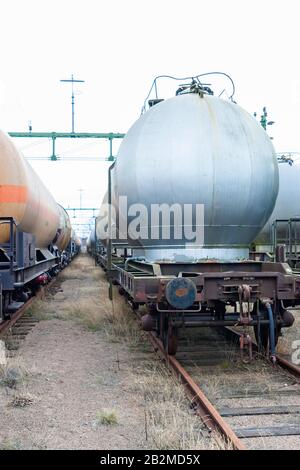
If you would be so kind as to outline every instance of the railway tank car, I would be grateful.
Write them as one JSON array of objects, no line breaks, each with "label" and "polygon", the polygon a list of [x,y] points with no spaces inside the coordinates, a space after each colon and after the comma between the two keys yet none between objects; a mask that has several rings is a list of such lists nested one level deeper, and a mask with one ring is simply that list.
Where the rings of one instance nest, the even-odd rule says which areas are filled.
[{"label": "railway tank car", "polygon": [[[268,221],[253,242],[255,253],[258,256],[267,254],[274,258],[281,256],[282,260],[287,260],[292,267],[299,268],[300,254],[300,194],[299,190],[300,174],[300,165],[296,162],[288,161],[284,161],[279,164],[279,191],[274,209]],[[284,250],[281,249],[276,255],[276,246],[280,245]]]},{"label": "railway tank car", "polygon": [[0,282],[0,321],[18,308],[28,295],[33,292],[38,285],[46,282],[50,275],[56,273],[61,266],[61,260],[62,254],[69,244],[71,232],[70,220],[65,210],[57,203],[29,164],[19,152],[8,135],[0,131]]},{"label": "railway tank car", "polygon": [[92,255],[94,255],[95,251],[95,230],[91,231],[87,239],[87,252]]},{"label": "railway tank car", "polygon": [[[235,103],[214,97],[210,90],[193,80],[176,93],[175,97],[165,101],[157,100],[137,121],[129,130],[121,146],[115,163],[109,169],[108,199],[113,203],[110,213],[101,207],[97,225],[109,226],[111,237],[100,235],[102,246],[107,246],[107,265],[109,278],[120,285],[120,290],[135,308],[145,304],[147,312],[142,319],[143,329],[156,330],[168,352],[174,354],[177,348],[178,331],[181,327],[232,326],[243,326],[241,346],[249,344],[245,326],[253,326],[259,347],[269,353],[274,361],[276,341],[283,327],[291,326],[294,320],[287,306],[300,302],[300,280],[285,263],[255,261],[250,259],[249,249],[252,242],[267,222],[274,208],[278,191],[278,164],[272,143],[266,133],[253,117]],[[187,205],[193,206],[201,204],[203,216],[178,219],[172,213],[169,219],[156,218],[154,223],[149,216],[154,206],[179,207],[183,214]],[[126,227],[125,241],[132,254],[114,261],[112,255],[124,240],[120,235]],[[203,237],[198,243],[185,236],[187,225],[204,232]],[[163,228],[167,228],[169,236],[163,237]],[[124,211],[124,196],[127,205]]]},{"label": "railway tank car", "polygon": [[[174,97],[153,107],[138,120],[128,132],[120,148],[114,172],[115,186],[114,197],[126,196],[129,207],[138,202],[144,202],[149,215],[153,204],[166,204],[170,207],[176,204],[183,208],[185,204],[202,204],[204,208],[204,239],[203,247],[191,250],[191,257],[198,259],[212,258],[221,259],[232,259],[247,258],[249,244],[268,220],[274,206],[278,190],[278,168],[275,151],[270,140],[265,132],[250,115],[237,105],[208,95],[201,97],[196,93]],[[140,253],[153,260],[172,256],[180,253],[189,254],[189,240],[183,237],[179,239],[172,236],[163,241],[161,237],[153,239],[146,228],[147,239],[135,239],[128,234],[128,244],[141,248]],[[170,223],[171,234],[178,230],[184,232],[183,227]],[[123,218],[116,204],[117,221]],[[124,221],[130,228],[130,219]],[[156,230],[152,223],[149,231]],[[197,221],[192,220],[193,227]],[[141,233],[145,227],[141,226]]]},{"label": "railway tank car", "polygon": [[74,230],[72,229],[71,231],[70,240],[67,247],[66,248],[64,256],[65,262],[67,264],[77,255],[81,252],[81,244],[82,246],[81,240],[76,234]]},{"label": "railway tank car", "polygon": [[[109,245],[108,228],[108,215],[109,211],[108,206],[108,192],[106,192],[103,198],[98,216],[96,217],[95,224],[95,230],[90,233],[88,240],[88,252],[94,256],[97,262],[105,271],[107,268],[107,253],[106,251]],[[124,259],[132,255],[132,251],[128,246],[126,229],[122,233],[116,225],[116,217],[114,212],[111,216],[112,242],[115,247],[111,255],[116,264],[120,259]],[[112,173],[112,193],[115,194],[113,175]],[[116,200],[114,195],[111,200]]]}]

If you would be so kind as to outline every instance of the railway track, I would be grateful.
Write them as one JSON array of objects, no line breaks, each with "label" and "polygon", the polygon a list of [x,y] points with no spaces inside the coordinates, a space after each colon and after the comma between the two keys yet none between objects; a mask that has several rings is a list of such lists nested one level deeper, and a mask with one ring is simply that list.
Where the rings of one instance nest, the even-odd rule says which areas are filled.
[{"label": "railway track", "polygon": [[[153,332],[147,333],[154,348],[166,362],[167,366],[177,374],[185,386],[195,413],[200,417],[211,434],[217,433],[222,435],[231,448],[238,450],[258,448],[300,448],[300,368],[277,356],[276,367],[261,357],[248,364],[241,362],[239,347],[239,334],[228,327],[220,332],[215,329],[202,328],[193,330],[183,330],[183,335],[179,343],[179,349],[176,357],[167,355],[161,342]],[[55,284],[56,278],[12,315],[11,319],[0,324],[0,338],[9,335],[14,345],[9,349],[17,349],[19,344],[39,320],[27,314],[28,310],[36,300],[44,295]],[[253,344],[253,350],[257,353]]]},{"label": "railway track", "polygon": [[0,339],[5,339],[6,343],[7,350],[9,350],[11,356],[14,350],[18,349],[20,343],[27,335],[31,330],[38,322],[39,320],[32,315],[27,312],[33,304],[39,299],[43,298],[48,291],[52,288],[57,280],[57,276],[56,278],[51,280],[47,285],[41,287],[37,293],[21,306],[16,312],[11,315],[11,318],[4,321],[0,323]]},{"label": "railway track", "polygon": [[239,334],[231,330],[226,330],[221,333],[213,329],[202,329],[198,330],[196,338],[184,332],[176,358],[166,353],[161,342],[153,332],[148,333],[151,342],[155,350],[165,361],[168,367],[177,374],[185,386],[193,407],[211,433],[220,433],[231,448],[236,450],[253,449],[285,449],[300,448],[300,368],[279,357],[275,366],[264,359],[259,357],[251,363],[243,363],[240,356],[239,345]]}]

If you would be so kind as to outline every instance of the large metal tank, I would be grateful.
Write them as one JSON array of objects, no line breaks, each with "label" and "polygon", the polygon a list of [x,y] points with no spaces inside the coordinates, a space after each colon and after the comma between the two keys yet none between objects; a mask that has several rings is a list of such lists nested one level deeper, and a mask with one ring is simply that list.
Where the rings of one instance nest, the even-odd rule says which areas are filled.
[{"label": "large metal tank", "polygon": [[[65,249],[69,243],[71,231],[70,220],[65,210],[57,203],[29,164],[19,152],[8,135],[1,131],[0,132],[0,217],[13,217],[21,230],[36,236],[36,247],[43,248],[53,243],[61,250]],[[7,224],[0,224],[0,243],[4,243],[8,241],[8,229]]]},{"label": "large metal tank", "polygon": [[[291,165],[285,162],[283,163],[279,163],[279,191],[274,209],[269,219],[261,231],[256,238],[254,242],[256,246],[256,250],[269,251],[271,250],[272,236],[272,224],[275,220],[280,219],[300,218],[300,165],[296,164]],[[280,239],[287,237],[287,224],[278,224],[278,229],[277,234]]]},{"label": "large metal tank", "polygon": [[[101,203],[100,210],[98,216],[97,216],[95,221],[96,227],[96,234],[97,240],[99,240],[106,246],[107,242],[108,230],[108,215],[109,213],[107,203],[108,205],[108,192],[106,192]],[[94,235],[90,234],[91,241],[92,243],[94,238],[95,240],[95,232]],[[115,225],[115,220],[113,222]]]},{"label": "large metal tank", "polygon": [[88,236],[86,246],[87,246],[87,250],[90,254],[91,253],[95,250],[95,230],[91,230],[91,231]]},{"label": "large metal tank", "polygon": [[[144,203],[150,215],[151,204],[180,204],[181,208],[186,204],[204,204],[204,247],[194,246],[191,251],[194,258],[205,258],[234,259],[248,256],[248,246],[267,221],[274,207],[278,190],[278,166],[275,151],[267,134],[251,115],[236,104],[208,95],[186,94],[169,99],[154,106],[133,125],[122,142],[118,155],[114,177],[115,204],[118,208],[118,196],[127,196],[128,207],[136,203]],[[173,254],[186,253],[191,242],[183,236],[180,240],[174,238],[154,240],[149,238],[133,240],[129,232],[128,239],[129,244],[143,249],[156,248],[152,253],[152,259],[165,257],[167,246]],[[119,213],[120,221],[124,225],[126,214]],[[196,219],[191,222],[195,225]]]},{"label": "large metal tank", "polygon": [[[120,248],[127,246],[127,231],[120,232],[117,223],[117,212],[118,208],[116,202],[116,197],[115,195],[116,191],[114,175],[114,171],[112,171],[112,202],[110,218],[111,216],[111,235],[112,243]],[[100,208],[99,213],[96,219],[96,234],[97,240],[101,241],[103,246],[107,247],[108,243],[109,233],[109,229],[108,225],[109,217],[108,192],[106,192],[103,198]]]}]

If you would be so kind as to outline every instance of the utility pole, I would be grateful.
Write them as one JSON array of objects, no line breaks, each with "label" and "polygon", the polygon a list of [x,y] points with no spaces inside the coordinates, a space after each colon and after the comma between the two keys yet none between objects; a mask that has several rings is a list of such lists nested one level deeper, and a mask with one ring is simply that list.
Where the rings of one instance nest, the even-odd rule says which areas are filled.
[{"label": "utility pole", "polygon": [[78,189],[78,190],[80,194],[80,205],[79,206],[81,210],[82,207],[82,191],[83,193],[84,189],[79,188],[81,189]]},{"label": "utility pole", "polygon": [[82,80],[74,79],[73,74],[71,75],[71,79],[65,79],[59,80],[62,82],[71,83],[72,85],[71,103],[72,109],[72,133],[76,132],[75,131],[75,104],[74,87],[74,83],[84,83],[84,80]]}]

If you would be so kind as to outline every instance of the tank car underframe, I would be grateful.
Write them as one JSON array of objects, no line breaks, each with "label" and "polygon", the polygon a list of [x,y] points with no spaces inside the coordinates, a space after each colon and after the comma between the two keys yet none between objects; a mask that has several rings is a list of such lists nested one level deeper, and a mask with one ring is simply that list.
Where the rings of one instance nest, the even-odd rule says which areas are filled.
[{"label": "tank car underframe", "polygon": [[31,234],[20,231],[11,217],[0,217],[0,223],[9,224],[9,241],[0,245],[0,323],[4,317],[8,316],[20,307],[26,299],[28,290],[32,293],[40,284],[35,282],[40,276],[46,273],[54,273],[60,262],[60,254],[57,249],[37,249],[35,245],[35,237]]},{"label": "tank car underframe", "polygon": [[68,264],[74,257],[80,253],[81,249],[78,245],[77,247],[75,240],[74,240],[71,238],[69,243],[65,251],[66,260],[66,264]]},{"label": "tank car underframe", "polygon": [[[300,303],[300,278],[292,273],[288,265],[280,263],[257,262],[253,261],[227,262],[169,263],[165,262],[149,263],[128,259],[124,265],[113,265],[112,274],[115,280],[120,286],[121,293],[125,295],[136,309],[141,305],[148,305],[148,314],[143,317],[142,322],[144,329],[156,329],[164,344],[172,352],[176,350],[176,331],[181,327],[198,327],[253,326],[256,333],[259,332],[258,343],[265,335],[265,329],[269,327],[271,321],[268,312],[268,305],[272,308],[275,329],[279,332],[282,327],[291,325],[293,321],[290,313],[285,310],[288,306]],[[172,286],[171,282],[180,280],[194,286],[195,297],[187,308],[174,308],[167,299],[167,292]],[[186,288],[178,289],[179,297],[184,294]],[[268,335],[263,344],[264,348],[268,339]]]}]

